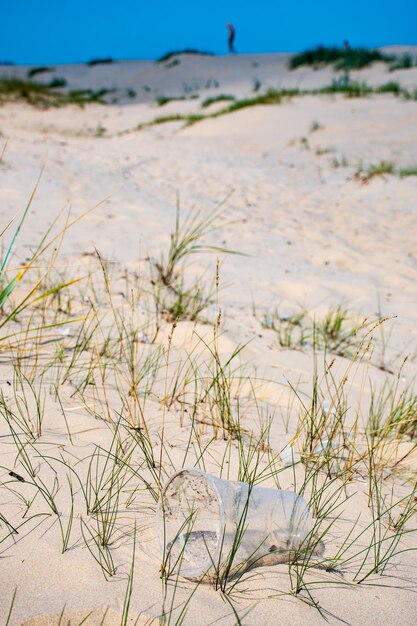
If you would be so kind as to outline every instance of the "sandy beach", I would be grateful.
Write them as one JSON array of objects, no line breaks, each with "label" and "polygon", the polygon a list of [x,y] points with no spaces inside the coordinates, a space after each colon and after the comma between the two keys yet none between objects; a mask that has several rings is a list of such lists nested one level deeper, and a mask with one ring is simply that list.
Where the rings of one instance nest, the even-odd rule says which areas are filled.
[{"label": "sandy beach", "polygon": [[[331,67],[288,69],[289,54],[219,56],[179,55],[161,63],[141,61],[59,66],[34,77],[38,80],[66,79],[63,91],[107,89],[105,103],[43,108],[20,101],[0,104],[0,224],[3,247],[5,251],[38,180],[36,192],[7,266],[7,281],[21,268],[29,267],[0,312],[0,622],[9,625],[226,624],[293,624],[412,625],[416,620],[417,397],[414,384],[417,371],[417,101],[391,92],[377,93],[378,88],[392,81],[411,94],[417,91],[417,67],[390,71],[383,62],[351,73],[350,80],[376,90],[359,98],[340,93],[312,93],[341,78]],[[214,476],[302,492],[311,507],[325,551],[323,557],[251,569],[222,588],[177,577],[161,578],[161,558],[156,541],[155,512],[163,484],[181,467],[198,467]],[[201,228],[194,249],[168,270],[177,214],[181,229]],[[229,105],[274,90],[302,90],[273,104],[256,104],[226,112]],[[33,255],[54,218],[58,219],[45,243],[74,221],[39,257]],[[0,66],[0,77],[26,78],[29,67]],[[384,48],[384,52],[417,54],[416,48]],[[161,116],[178,118],[155,123]]]}]

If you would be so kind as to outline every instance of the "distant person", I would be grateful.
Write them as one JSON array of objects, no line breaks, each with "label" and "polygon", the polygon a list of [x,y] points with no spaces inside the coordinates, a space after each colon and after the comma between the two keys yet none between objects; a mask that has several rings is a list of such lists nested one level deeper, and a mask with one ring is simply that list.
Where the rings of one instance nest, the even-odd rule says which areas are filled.
[{"label": "distant person", "polygon": [[227,23],[227,28],[229,32],[228,39],[228,43],[229,53],[233,53],[232,54],[236,53],[236,51],[234,47],[235,31],[234,27],[231,23]]},{"label": "distant person", "polygon": [[343,47],[345,51],[349,51],[350,49],[350,45],[348,40],[346,38],[343,43]]}]

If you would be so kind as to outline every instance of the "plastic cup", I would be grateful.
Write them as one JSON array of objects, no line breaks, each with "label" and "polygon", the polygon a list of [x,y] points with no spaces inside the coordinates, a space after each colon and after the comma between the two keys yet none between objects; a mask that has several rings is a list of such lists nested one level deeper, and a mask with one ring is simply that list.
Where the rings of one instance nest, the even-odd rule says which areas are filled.
[{"label": "plastic cup", "polygon": [[312,528],[313,522],[306,501],[295,492],[257,487],[242,482],[221,480],[197,469],[184,469],[173,475],[165,486],[157,508],[157,534],[162,554],[171,572],[176,572],[185,578],[199,579],[203,576],[226,571],[230,574],[263,561],[268,554],[281,552],[285,553],[298,549]]}]

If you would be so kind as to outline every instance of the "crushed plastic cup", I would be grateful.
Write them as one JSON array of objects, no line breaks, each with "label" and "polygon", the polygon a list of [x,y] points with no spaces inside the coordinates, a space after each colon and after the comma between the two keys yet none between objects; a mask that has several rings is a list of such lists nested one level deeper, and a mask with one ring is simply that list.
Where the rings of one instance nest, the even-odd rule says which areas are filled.
[{"label": "crushed plastic cup", "polygon": [[208,579],[224,575],[231,576],[235,573],[257,565],[269,565],[286,559],[291,552],[299,549],[313,528],[313,521],[306,501],[295,492],[253,486],[246,483],[219,479],[197,469],[184,469],[173,475],[166,484],[158,504],[157,515],[157,535],[162,555],[169,571],[178,573],[183,577],[195,580]]}]

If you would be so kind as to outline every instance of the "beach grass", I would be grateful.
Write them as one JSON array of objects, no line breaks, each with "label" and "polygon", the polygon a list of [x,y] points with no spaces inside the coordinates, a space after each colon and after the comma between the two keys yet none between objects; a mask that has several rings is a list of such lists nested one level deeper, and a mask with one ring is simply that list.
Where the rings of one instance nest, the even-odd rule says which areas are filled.
[{"label": "beach grass", "polygon": [[175,57],[183,55],[194,55],[213,56],[215,53],[200,50],[193,48],[185,48],[185,49],[170,51],[166,53],[157,59],[157,63],[163,63],[171,60]]},{"label": "beach grass", "polygon": [[[284,442],[273,430],[280,418],[276,392],[271,403],[261,395],[266,378],[249,364],[246,343],[235,342],[226,350],[221,346],[225,327],[220,295],[220,258],[235,252],[218,243],[221,230],[227,227],[227,197],[209,212],[194,210],[183,215],[177,202],[174,223],[159,254],[148,257],[138,275],[125,268],[122,279],[114,270],[114,264],[96,249],[90,270],[81,276],[57,263],[64,235],[79,218],[64,214],[64,225],[49,225],[23,269],[13,268],[14,250],[31,210],[36,187],[19,219],[1,234],[10,237],[1,264],[1,355],[10,360],[11,370],[0,399],[1,434],[8,455],[2,456],[0,490],[13,505],[0,514],[0,543],[2,550],[15,549],[17,538],[31,550],[31,535],[20,536],[20,530],[46,519],[45,536],[57,538],[58,553],[86,555],[104,581],[123,580],[122,624],[129,623],[136,574],[135,555],[142,538],[153,530],[155,509],[167,478],[182,467],[196,467],[225,479],[245,481],[251,491],[258,485],[290,489],[305,497],[314,518],[313,527],[297,549],[271,548],[267,597],[294,598],[314,609],[324,620],[334,617],[317,591],[327,584],[338,590],[383,582],[415,547],[417,484],[407,461],[417,444],[417,397],[412,384],[400,387],[407,354],[387,369],[378,357],[386,348],[381,330],[392,321],[380,314],[364,318],[340,303],[315,315],[308,303],[286,315],[280,307],[254,317],[260,332],[270,333],[276,351],[303,351],[309,360],[309,374],[297,379],[288,375],[274,385],[286,393],[288,415],[282,421],[288,436]],[[254,577],[263,575],[265,564],[250,557],[239,561],[239,548],[247,531],[248,500],[242,511],[230,549],[211,565],[211,570],[204,579],[185,583],[178,571],[180,563],[166,545],[153,570],[160,568],[161,593],[156,615],[161,624],[184,624],[203,584],[211,584],[213,597],[222,601],[237,623],[244,623],[259,600],[247,592]],[[229,105],[228,112],[257,104],[279,103],[291,93],[270,93]],[[382,161],[364,171],[369,178],[395,173],[395,164]],[[193,271],[193,261],[206,259],[212,280]],[[195,521],[189,518],[178,532],[184,542],[183,555]],[[18,590],[7,601],[5,624],[11,623]],[[364,502],[359,516],[349,515],[352,502]],[[192,340],[185,344],[176,339],[181,331],[189,331]],[[74,409],[84,416],[83,426],[73,424]],[[90,423],[97,427],[97,440],[89,434]],[[209,305],[216,310],[210,321],[205,314]],[[372,370],[385,377],[373,383]],[[170,121],[185,121],[183,116],[170,116]],[[122,549],[129,540],[128,561]]]},{"label": "beach grass", "polygon": [[[334,79],[330,85],[318,89],[302,90],[298,88],[284,89],[269,89],[264,93],[251,97],[239,99],[221,95],[208,98],[202,102],[202,108],[208,108],[212,103],[231,100],[231,103],[217,111],[211,113],[201,114],[197,113],[185,114],[178,113],[165,116],[159,116],[153,120],[139,124],[135,130],[140,130],[154,126],[171,122],[184,122],[183,128],[205,120],[217,118],[246,108],[267,105],[278,105],[295,97],[329,95],[343,95],[349,98],[360,98],[383,94],[391,94],[405,100],[416,100],[417,94],[413,91],[407,90],[394,81],[390,81],[377,87],[372,87],[367,84],[354,81],[344,75],[338,79]],[[161,103],[164,104],[173,100],[182,100],[186,97],[169,98],[161,97]]]},{"label": "beach grass", "polygon": [[15,102],[22,101],[39,108],[59,107],[74,104],[80,106],[90,103],[96,103],[105,104],[104,97],[113,91],[105,88],[96,90],[89,89],[75,90],[70,90],[65,93],[56,90],[63,87],[67,84],[64,79],[55,78],[48,83],[38,83],[34,81],[27,81],[15,78],[0,78],[0,104],[7,102]]},{"label": "beach grass", "polygon": [[383,62],[389,64],[393,63],[396,58],[392,55],[388,55],[376,50],[364,48],[347,48],[327,47],[322,45],[307,50],[291,57],[289,67],[293,70],[301,66],[311,66],[318,67],[328,65],[332,65],[338,70],[356,70],[365,68],[375,62]]}]

